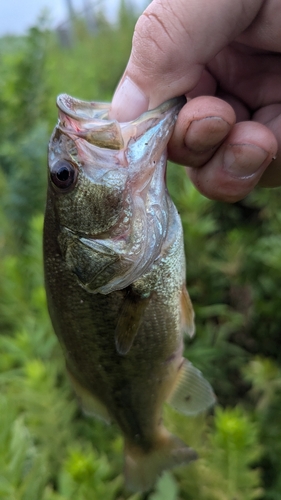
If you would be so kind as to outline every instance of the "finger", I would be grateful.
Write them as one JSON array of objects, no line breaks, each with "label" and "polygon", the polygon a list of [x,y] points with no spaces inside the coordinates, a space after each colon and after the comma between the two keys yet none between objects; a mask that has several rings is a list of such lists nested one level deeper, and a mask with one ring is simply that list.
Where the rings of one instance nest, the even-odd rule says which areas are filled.
[{"label": "finger", "polygon": [[238,36],[253,20],[264,0],[237,0],[233,3],[229,0],[191,0],[187,2],[182,0],[153,0],[136,24],[131,55],[124,75],[112,101],[111,117],[123,122],[132,119],[148,109],[153,108],[171,97],[184,94],[192,90],[198,82],[204,67],[221,49]]},{"label": "finger", "polygon": [[187,98],[194,98],[200,96],[208,96],[215,95],[216,93],[217,87],[217,83],[215,79],[210,73],[210,72],[204,69],[203,70],[200,77],[195,87],[189,92],[185,94]]},{"label": "finger", "polygon": [[228,134],[235,122],[235,114],[231,106],[222,100],[209,96],[204,96],[191,99],[180,111],[173,134],[168,146],[168,155],[170,160],[183,165],[187,165],[195,167],[204,165],[213,155],[218,147]]},{"label": "finger", "polygon": [[280,25],[281,21],[281,12],[279,0],[268,0],[264,1],[254,23],[253,23],[239,36],[239,41],[255,48],[271,51],[276,53],[281,51]]},{"label": "finger", "polygon": [[245,121],[247,121],[251,119],[251,113],[249,109],[245,104],[245,103],[233,95],[227,93],[220,90],[219,90],[216,95],[219,98],[223,100],[229,104],[233,109],[235,112],[236,118],[236,122]]},{"label": "finger", "polygon": [[259,184],[264,187],[275,187],[281,185],[281,104],[277,104],[273,105],[267,106],[258,111],[253,115],[253,119],[267,126],[268,129],[275,135],[278,145],[278,149],[275,160],[266,170],[260,179]]},{"label": "finger", "polygon": [[253,111],[262,107],[262,106],[269,105],[281,100],[281,59],[280,54],[267,53],[261,50],[257,51],[241,44],[234,42],[218,53],[216,57],[209,62],[207,66],[209,71],[216,80],[220,82],[220,87],[228,94],[236,96],[240,101],[244,102],[249,109]]},{"label": "finger", "polygon": [[199,191],[209,198],[229,202],[234,202],[242,199],[256,186],[265,170],[276,154],[278,145],[275,136],[268,128],[261,124],[254,122],[242,122],[235,125],[227,138],[214,155],[202,168],[188,168],[188,172],[192,181]]},{"label": "finger", "polygon": [[207,70],[203,70],[202,74],[196,86],[193,88],[191,92],[186,93],[186,98],[193,98],[201,96],[214,96],[214,95],[228,103],[232,107],[235,112],[236,117],[236,121],[243,121],[250,120],[251,116],[250,110],[243,101],[232,94],[226,93],[220,88],[217,89],[217,84],[213,76]]}]

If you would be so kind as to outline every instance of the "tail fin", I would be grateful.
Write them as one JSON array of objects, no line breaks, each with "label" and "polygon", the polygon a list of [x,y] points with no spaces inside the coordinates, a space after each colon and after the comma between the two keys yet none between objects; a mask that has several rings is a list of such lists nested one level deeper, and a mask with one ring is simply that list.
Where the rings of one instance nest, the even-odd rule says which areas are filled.
[{"label": "tail fin", "polygon": [[195,451],[175,436],[171,435],[166,429],[162,428],[162,431],[155,445],[148,452],[144,452],[141,448],[125,441],[125,464],[124,471],[126,487],[131,491],[136,492],[142,492],[147,491],[153,487],[158,477],[164,470],[172,468],[179,465],[186,464],[197,459],[197,455]]}]

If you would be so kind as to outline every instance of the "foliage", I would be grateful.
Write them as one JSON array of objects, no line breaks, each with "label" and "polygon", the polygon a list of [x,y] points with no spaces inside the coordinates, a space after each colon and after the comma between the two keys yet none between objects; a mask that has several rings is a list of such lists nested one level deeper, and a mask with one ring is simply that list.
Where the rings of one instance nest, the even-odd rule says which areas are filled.
[{"label": "foliage", "polygon": [[24,37],[11,37],[0,40],[0,126],[2,132],[0,142],[0,387],[0,498],[4,500],[86,500],[90,499],[211,500],[273,500],[281,497],[281,352],[278,348],[281,320],[279,281],[281,274],[281,213],[280,190],[257,190],[243,201],[230,206],[205,199],[192,187],[181,166],[169,165],[168,185],[182,218],[187,259],[187,282],[196,312],[197,336],[186,342],[186,355],[212,383],[218,398],[218,405],[210,415],[187,418],[166,407],[165,414],[166,425],[199,452],[199,460],[189,466],[165,473],[151,493],[145,496],[124,491],[122,475],[122,440],[117,430],[81,416],[65,375],[62,355],[48,318],[42,273],[41,239],[46,181],[46,149],[49,135],[56,120],[55,98],[58,93],[65,92],[86,99],[106,100],[110,99],[129,55],[134,18],[123,1],[119,22],[111,26],[101,15],[94,34],[88,33],[81,19],[76,21],[74,42],[70,47],[61,46],[55,34],[47,29],[44,23],[34,28]]}]

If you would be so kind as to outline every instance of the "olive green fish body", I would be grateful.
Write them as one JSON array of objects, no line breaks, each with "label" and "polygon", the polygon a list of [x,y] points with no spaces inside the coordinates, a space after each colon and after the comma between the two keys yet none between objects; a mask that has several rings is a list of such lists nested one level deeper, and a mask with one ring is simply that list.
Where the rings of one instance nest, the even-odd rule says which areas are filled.
[{"label": "olive green fish body", "polygon": [[193,366],[182,358],[184,328],[193,334],[193,312],[185,286],[185,262],[181,221],[165,187],[166,147],[181,101],[171,101],[128,124],[107,121],[107,106],[78,101],[67,96],[59,96],[60,121],[51,138],[49,152],[49,182],[44,231],[44,254],[46,287],[49,309],[54,328],[63,349],[70,378],[80,403],[86,412],[117,423],[125,437],[125,474],[128,487],[134,490],[148,490],[163,469],[194,460],[196,453],[167,432],[162,423],[162,406],[167,399],[180,411],[193,415],[213,404],[214,398],[210,386]]}]

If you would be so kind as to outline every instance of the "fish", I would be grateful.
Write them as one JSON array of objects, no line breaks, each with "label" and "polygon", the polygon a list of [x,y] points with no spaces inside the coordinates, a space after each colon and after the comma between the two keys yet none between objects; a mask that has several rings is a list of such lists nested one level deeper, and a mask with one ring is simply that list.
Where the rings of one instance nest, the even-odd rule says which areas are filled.
[{"label": "fish", "polygon": [[212,387],[199,370],[183,357],[184,335],[194,335],[194,312],[186,286],[186,269],[181,219],[166,186],[167,145],[179,112],[185,102],[185,98],[174,98],[128,122],[120,123],[110,118],[110,103],[85,102],[62,93],[57,99],[59,118],[50,140],[48,155],[48,182],[44,229],[44,265],[47,300],[50,317],[64,354],[67,372],[77,398],[85,414],[97,417],[108,423],[116,423],[124,438],[124,470],[125,484],[128,490],[141,492],[150,490],[164,470],[193,461],[198,457],[196,451],[168,431],[163,423],[163,406],[166,402],[183,414],[195,415],[211,407],[216,402]]}]

